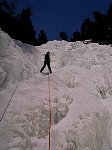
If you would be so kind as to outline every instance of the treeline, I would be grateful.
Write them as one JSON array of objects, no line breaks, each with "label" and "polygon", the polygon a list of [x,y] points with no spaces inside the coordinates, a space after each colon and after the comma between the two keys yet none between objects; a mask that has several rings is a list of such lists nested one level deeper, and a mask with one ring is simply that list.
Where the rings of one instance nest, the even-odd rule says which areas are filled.
[{"label": "treeline", "polygon": [[92,21],[92,20],[88,18],[84,19],[82,24],[81,27],[80,32],[78,31],[73,32],[73,34],[71,38],[69,39],[66,32],[60,32],[60,38],[63,40],[75,42],[73,41],[82,41],[91,39],[93,42],[97,42],[101,44],[111,44],[112,42],[112,5],[111,3],[107,11],[107,14],[102,14],[102,13],[98,11],[94,11],[93,13],[94,21]]},{"label": "treeline", "polygon": [[[46,34],[44,30],[41,30],[37,37],[36,38],[36,33],[33,25],[31,20],[32,12],[31,8],[25,8],[19,13],[21,14],[13,13],[16,12],[16,0],[9,0],[11,1],[5,0],[0,0],[0,28],[7,33],[13,38],[22,41],[23,43],[27,43],[33,45],[41,45],[47,42],[48,40]],[[60,32],[59,35],[61,40],[72,41],[70,42],[89,40],[90,38],[93,42],[97,42],[101,44],[112,44],[112,4],[110,4],[106,14],[102,14],[102,13],[98,11],[94,11],[93,14],[94,21],[89,18],[84,19],[82,24],[81,27],[80,32],[78,31],[73,32],[73,34],[71,38],[69,38],[66,32]]]},{"label": "treeline", "polygon": [[7,33],[13,38],[22,41],[24,43],[35,45],[40,45],[46,43],[48,41],[45,33],[44,30],[41,30],[38,36],[38,38],[36,38],[36,31],[35,33],[34,27],[31,20],[32,13],[31,8],[26,8],[22,10],[20,14],[13,15],[16,10],[16,1],[10,1],[10,2],[6,0],[0,0],[0,28]]}]

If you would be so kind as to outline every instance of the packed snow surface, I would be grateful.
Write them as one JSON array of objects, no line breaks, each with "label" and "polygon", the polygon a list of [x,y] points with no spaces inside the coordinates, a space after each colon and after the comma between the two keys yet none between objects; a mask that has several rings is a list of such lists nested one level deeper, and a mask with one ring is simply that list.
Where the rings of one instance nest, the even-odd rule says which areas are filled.
[{"label": "packed snow surface", "polygon": [[[82,42],[51,41],[39,47],[34,47],[30,45],[21,43],[22,42],[11,39],[7,34],[0,30],[0,119],[4,115],[4,116],[0,123],[0,150],[48,150],[49,112],[50,112],[49,103],[48,75],[43,75],[39,72],[43,64],[45,53],[50,50],[52,74],[49,75],[50,81],[50,95],[52,111],[51,143],[51,150],[112,150],[112,46],[100,45],[96,43],[85,44]],[[44,71],[45,73],[49,72],[47,66]],[[8,107],[5,113],[3,113],[8,105]],[[8,104],[10,100],[10,104]]]}]

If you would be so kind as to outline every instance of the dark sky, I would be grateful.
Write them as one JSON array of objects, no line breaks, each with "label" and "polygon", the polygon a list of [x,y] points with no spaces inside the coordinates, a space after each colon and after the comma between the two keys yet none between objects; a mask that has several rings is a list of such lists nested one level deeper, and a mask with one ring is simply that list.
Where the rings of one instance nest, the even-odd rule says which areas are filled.
[{"label": "dark sky", "polygon": [[18,0],[18,8],[21,9],[26,7],[29,6],[32,8],[33,15],[32,17],[32,21],[35,29],[37,33],[42,29],[45,31],[47,36],[49,40],[54,40],[59,38],[59,32],[62,31],[66,31],[69,36],[72,36],[72,33],[77,30],[81,31],[80,30],[81,25],[84,19],[88,17],[92,18],[93,16],[93,11],[98,10],[96,11],[101,11],[101,12],[106,14],[106,12],[112,0]]}]

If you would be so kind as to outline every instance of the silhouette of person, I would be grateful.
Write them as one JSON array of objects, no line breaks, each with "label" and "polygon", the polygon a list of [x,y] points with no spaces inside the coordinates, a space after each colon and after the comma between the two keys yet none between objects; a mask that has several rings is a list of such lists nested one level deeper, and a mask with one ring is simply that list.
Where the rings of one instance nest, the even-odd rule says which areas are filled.
[{"label": "silhouette of person", "polygon": [[46,66],[47,65],[50,72],[51,73],[52,73],[50,65],[50,52],[49,51],[45,54],[44,63],[44,64],[40,71],[41,73],[43,71]]}]

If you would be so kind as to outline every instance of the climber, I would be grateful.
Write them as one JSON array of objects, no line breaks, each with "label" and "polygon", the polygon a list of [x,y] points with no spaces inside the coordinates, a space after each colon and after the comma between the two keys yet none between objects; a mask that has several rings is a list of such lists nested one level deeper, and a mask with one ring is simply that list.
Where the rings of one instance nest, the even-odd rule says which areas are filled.
[{"label": "climber", "polygon": [[47,65],[50,72],[51,73],[52,73],[50,65],[50,52],[49,51],[45,54],[44,63],[44,64],[40,71],[41,73],[43,71],[46,65]]}]

